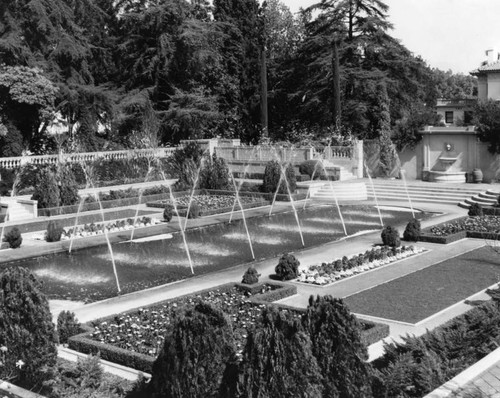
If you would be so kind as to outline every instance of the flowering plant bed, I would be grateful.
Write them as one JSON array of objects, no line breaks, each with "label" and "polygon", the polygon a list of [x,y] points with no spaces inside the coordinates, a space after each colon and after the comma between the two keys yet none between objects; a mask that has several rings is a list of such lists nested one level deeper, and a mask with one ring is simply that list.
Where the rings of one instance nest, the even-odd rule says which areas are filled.
[{"label": "flowering plant bed", "polygon": [[60,240],[68,240],[72,238],[79,238],[104,234],[105,231],[110,232],[117,232],[159,224],[161,222],[157,219],[148,217],[143,217],[136,220],[129,218],[126,220],[120,220],[105,224],[96,224],[92,222],[91,224],[86,224],[80,227],[64,229]]},{"label": "flowering plant bed", "polygon": [[[273,283],[256,285],[226,284],[217,288],[183,296],[137,310],[94,321],[91,326],[86,326],[88,332],[69,338],[69,344],[70,348],[86,353],[93,353],[100,352],[101,358],[114,362],[123,364],[145,372],[151,372],[152,365],[163,344],[163,339],[176,316],[182,311],[193,307],[201,300],[222,310],[228,315],[232,323],[237,348],[240,353],[244,346],[249,329],[259,322],[262,311],[267,305],[274,305],[281,311],[289,311],[299,320],[305,310],[292,308],[269,303],[296,294],[296,286]],[[361,321],[362,329],[362,337],[366,344],[371,344],[373,338],[380,339],[388,335],[388,329],[376,323]]]},{"label": "flowering plant bed", "polygon": [[437,243],[449,243],[466,237],[475,238],[485,238],[496,239],[500,231],[500,216],[477,216],[475,217],[464,217],[453,220],[451,222],[439,224],[423,231],[419,240]]},{"label": "flowering plant bed", "polygon": [[425,249],[413,246],[405,246],[394,248],[386,246],[372,249],[360,254],[349,257],[345,256],[330,262],[319,265],[313,265],[306,269],[300,270],[299,276],[295,281],[324,286],[345,278],[358,274],[392,263],[401,259],[421,253],[425,251]]},{"label": "flowering plant bed", "polygon": [[[207,195],[203,194],[199,195],[193,196],[193,202],[196,202],[200,208],[201,215],[209,215],[229,211],[233,208],[235,201],[235,194],[225,195]],[[250,196],[240,196],[239,199],[244,208],[247,208],[269,204],[260,197]],[[180,215],[185,215],[191,198],[187,195],[175,199],[177,208]],[[146,203],[148,207],[154,207],[163,208],[168,204],[172,204],[172,200],[163,200],[159,201]],[[238,210],[239,206],[237,202],[235,209]]]}]

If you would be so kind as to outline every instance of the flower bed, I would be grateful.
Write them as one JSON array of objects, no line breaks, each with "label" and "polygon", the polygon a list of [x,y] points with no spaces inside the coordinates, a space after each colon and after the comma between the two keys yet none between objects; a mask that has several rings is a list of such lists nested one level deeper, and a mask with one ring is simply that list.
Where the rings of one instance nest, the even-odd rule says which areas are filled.
[{"label": "flower bed", "polygon": [[466,237],[486,239],[497,239],[500,232],[500,216],[488,216],[464,217],[453,220],[451,222],[439,224],[423,231],[419,240],[436,243],[449,243]]},{"label": "flower bed", "polygon": [[[290,311],[299,319],[305,310],[268,303],[296,294],[296,287],[273,282],[272,284],[263,284],[252,286],[237,284],[226,284],[217,288],[183,296],[127,313],[120,314],[92,322],[92,327],[86,326],[88,332],[69,338],[69,347],[84,353],[95,353],[100,352],[101,358],[117,363],[123,364],[145,372],[151,372],[153,363],[163,344],[164,337],[174,318],[178,312],[194,306],[201,300],[217,307],[227,313],[232,322],[236,344],[239,351],[243,349],[249,328],[259,321],[263,309],[269,305],[274,305],[282,311]],[[368,345],[388,335],[389,330],[385,326],[371,322],[361,321],[362,329],[362,339]]]},{"label": "flower bed", "polygon": [[[215,214],[232,210],[235,202],[235,195],[231,193],[228,195],[210,195],[204,194],[193,196],[193,202],[197,203],[201,211],[201,215],[208,215]],[[254,207],[267,204],[267,202],[260,197],[250,196],[240,196],[239,199],[244,208]],[[175,198],[177,208],[181,216],[185,215],[191,199],[189,195]],[[163,208],[168,204],[172,204],[172,200],[163,200],[159,201],[146,203],[148,207],[154,207]],[[236,209],[239,210],[239,205],[236,203]]]},{"label": "flower bed", "polygon": [[61,236],[61,240],[68,240],[73,238],[81,238],[89,236],[94,236],[104,234],[105,231],[110,232],[117,232],[159,224],[161,222],[157,219],[148,217],[143,217],[136,220],[129,218],[126,220],[120,220],[105,224],[99,224],[92,223],[74,228],[63,229],[63,232]]},{"label": "flower bed", "polygon": [[424,252],[425,249],[413,246],[404,246],[396,248],[392,248],[388,246],[385,246],[375,249],[368,250],[364,253],[350,257],[345,256],[328,263],[323,263],[320,265],[313,265],[306,269],[300,270],[299,276],[295,281],[324,286],[339,280],[377,268],[386,265],[404,258]]}]

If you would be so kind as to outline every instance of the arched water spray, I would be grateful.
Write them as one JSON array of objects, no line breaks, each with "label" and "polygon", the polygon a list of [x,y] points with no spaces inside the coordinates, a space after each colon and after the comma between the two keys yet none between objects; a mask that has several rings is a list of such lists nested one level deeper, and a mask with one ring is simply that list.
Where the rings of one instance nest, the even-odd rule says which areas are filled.
[{"label": "arched water spray", "polygon": [[398,168],[400,172],[403,182],[405,190],[408,200],[409,204],[412,214],[413,218],[415,218],[415,214],[412,203],[409,193],[406,180],[405,174],[405,170],[403,170],[400,159],[397,153],[395,153],[395,158],[397,162]]},{"label": "arched water spray", "polygon": [[[248,161],[243,171],[243,177],[235,189],[235,196],[229,220],[229,223],[231,223],[235,210],[237,203],[237,192],[239,193],[240,190],[243,183],[243,181],[246,176],[248,172],[248,169],[250,165],[250,162]],[[250,158],[253,158],[253,155],[257,148],[260,152],[260,146],[253,148],[251,153]],[[234,173],[230,170],[230,175],[234,177]]]},{"label": "arched water spray", "polygon": [[[338,199],[331,180],[329,180],[329,183],[331,191],[333,195],[334,199],[343,228],[344,232],[347,237],[347,232],[343,216],[339,206]],[[323,159],[320,159],[320,162],[325,173],[325,175],[327,174],[325,165],[324,164]]]},{"label": "arched water spray", "polygon": [[[79,205],[77,211],[73,228],[73,233],[71,234],[69,247],[68,252],[71,253],[72,251],[73,243],[76,236],[76,231],[78,223],[79,217],[79,215],[86,200],[86,196],[82,196],[80,199]],[[87,170],[87,167],[92,167],[90,166],[86,166],[80,162],[80,166],[84,172],[86,183],[85,189],[88,189],[90,186],[90,174],[91,174],[89,170]]]},{"label": "arched water spray", "polygon": [[[139,195],[138,196],[138,202],[136,206],[136,209],[134,219],[134,225],[136,225],[138,220],[139,212],[145,187],[140,187],[138,191]],[[148,165],[148,169],[144,182],[147,182],[151,173],[153,170],[151,158],[147,157]],[[135,228],[131,230],[130,241],[134,240],[134,236]]]},{"label": "arched water spray", "polygon": [[[306,196],[306,198],[304,202],[303,210],[305,210],[307,204],[307,200],[310,199],[311,195],[311,185],[310,183],[308,189]],[[314,178],[318,169],[318,166],[320,163],[318,160],[315,164],[311,178],[311,183],[314,181]]]},{"label": "arched water spray", "polygon": [[171,184],[168,183],[164,172],[160,165],[160,172],[164,181],[168,187],[169,191],[169,196],[175,213],[177,217],[179,228],[183,241],[184,246],[190,267],[192,274],[194,274],[194,269],[193,264],[190,253],[186,237],[185,232],[182,226],[181,218],[179,214],[175,198],[172,191]]},{"label": "arched water spray", "polygon": [[186,229],[189,215],[192,202],[193,202],[195,190],[198,183],[201,170],[203,166],[203,158],[206,154],[208,149],[206,149],[203,153],[200,160],[200,164],[197,169],[190,195],[188,203],[187,211],[184,226],[184,232]]},{"label": "arched water spray", "polygon": [[235,191],[236,195],[236,198],[240,207],[244,226],[249,244],[249,246],[251,251],[252,259],[255,260],[255,257],[253,247],[250,236],[246,220],[244,209],[241,203],[240,197],[239,196],[239,192],[237,188],[235,179],[233,174],[231,172],[231,177]]},{"label": "arched water spray", "polygon": [[295,207],[294,202],[290,188],[288,180],[287,180],[284,168],[280,165],[281,171],[281,173],[284,177],[285,185],[286,185],[292,207],[294,214],[298,227],[302,245],[304,248],[305,246],[302,230],[298,216],[297,211]]},{"label": "arched water spray", "polygon": [[[286,162],[282,162],[278,156],[274,150],[275,158],[279,159],[277,160],[280,170],[280,176],[270,209],[269,216],[271,216],[282,182],[284,182],[287,189],[288,194],[294,216],[296,220],[302,245],[305,246],[302,229],[296,208],[295,207],[293,197],[290,188],[289,182],[286,176],[286,168],[283,167],[283,164],[287,164]],[[293,148],[290,153],[290,162],[293,157]]]},{"label": "arched water spray", "polygon": [[372,178],[371,177],[370,172],[367,166],[366,162],[364,162],[365,169],[371,185],[374,196],[374,198],[380,221],[382,228],[384,225],[377,197],[375,189]]}]

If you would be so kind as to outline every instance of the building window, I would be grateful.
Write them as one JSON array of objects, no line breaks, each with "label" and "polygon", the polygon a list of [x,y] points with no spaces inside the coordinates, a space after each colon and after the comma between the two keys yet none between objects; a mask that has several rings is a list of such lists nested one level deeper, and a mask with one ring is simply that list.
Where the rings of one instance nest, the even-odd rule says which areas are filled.
[{"label": "building window", "polygon": [[452,111],[446,111],[445,114],[445,123],[448,124],[453,124],[454,120],[454,112]]},{"label": "building window", "polygon": [[473,114],[471,111],[464,111],[464,124],[466,125],[470,125],[472,124]]}]

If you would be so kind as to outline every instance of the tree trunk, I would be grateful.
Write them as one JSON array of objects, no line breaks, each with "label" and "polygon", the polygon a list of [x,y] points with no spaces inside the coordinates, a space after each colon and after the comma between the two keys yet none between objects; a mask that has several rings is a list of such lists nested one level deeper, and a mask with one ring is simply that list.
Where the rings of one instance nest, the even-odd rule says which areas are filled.
[{"label": "tree trunk", "polygon": [[341,109],[340,86],[340,78],[339,65],[338,48],[337,41],[335,38],[333,41],[332,65],[333,83],[333,107],[332,111],[333,117],[333,122],[336,127],[340,126],[341,114]]},{"label": "tree trunk", "polygon": [[262,133],[262,137],[268,137],[268,105],[267,90],[268,92],[267,83],[267,71],[266,50],[265,46],[262,46],[261,51],[261,97],[261,101],[260,105],[261,109],[261,119]]}]

